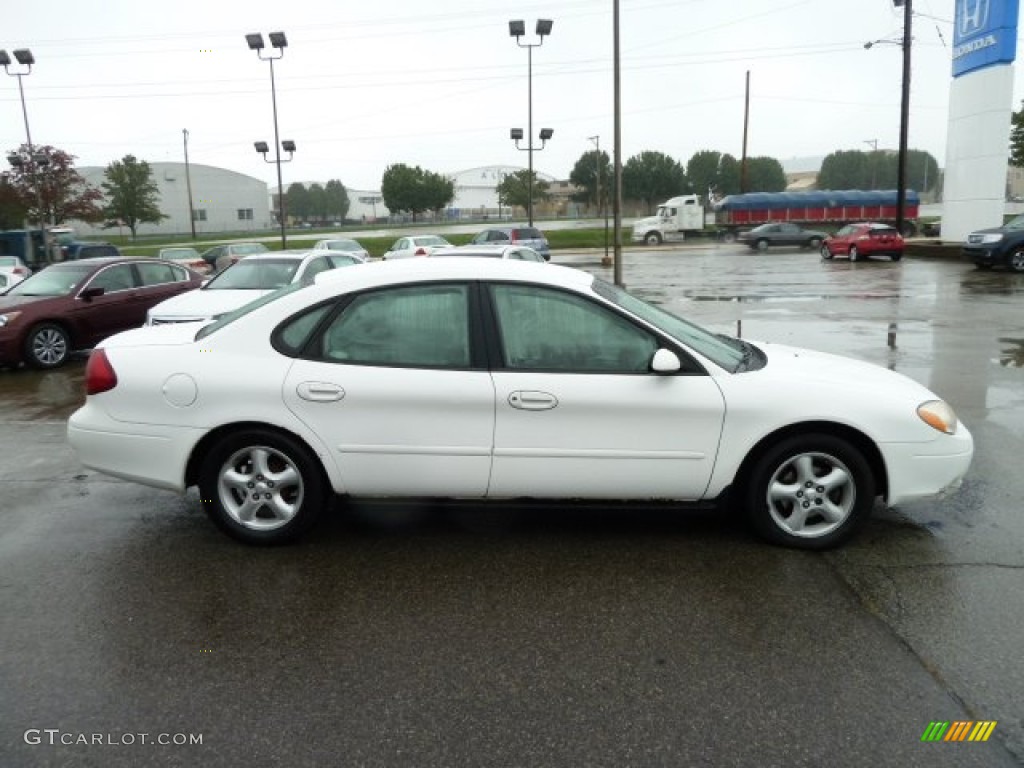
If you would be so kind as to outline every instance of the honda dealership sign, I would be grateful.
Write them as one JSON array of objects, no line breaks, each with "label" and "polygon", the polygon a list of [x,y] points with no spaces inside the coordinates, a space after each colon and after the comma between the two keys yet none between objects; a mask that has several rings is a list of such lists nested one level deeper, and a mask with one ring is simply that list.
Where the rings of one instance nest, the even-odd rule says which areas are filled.
[{"label": "honda dealership sign", "polygon": [[1018,0],[956,0],[954,27],[954,44],[952,61],[954,77],[995,64],[1013,62],[1015,58],[1018,14]]}]

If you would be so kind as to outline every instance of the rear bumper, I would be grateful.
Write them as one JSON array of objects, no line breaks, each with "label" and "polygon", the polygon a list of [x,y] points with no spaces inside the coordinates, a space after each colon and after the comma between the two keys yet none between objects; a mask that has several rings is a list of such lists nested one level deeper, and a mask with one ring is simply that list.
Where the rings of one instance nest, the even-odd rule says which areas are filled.
[{"label": "rear bumper", "polygon": [[154,487],[178,491],[185,491],[185,470],[191,451],[205,433],[202,429],[120,422],[111,418],[98,406],[88,401],[69,418],[67,433],[68,440],[85,467],[119,478]]}]

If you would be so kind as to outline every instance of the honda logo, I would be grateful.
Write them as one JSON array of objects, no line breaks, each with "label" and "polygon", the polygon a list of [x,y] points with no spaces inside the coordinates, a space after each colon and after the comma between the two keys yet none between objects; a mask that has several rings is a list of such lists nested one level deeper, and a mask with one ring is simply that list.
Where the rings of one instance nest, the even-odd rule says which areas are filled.
[{"label": "honda logo", "polygon": [[960,38],[968,37],[979,32],[987,27],[990,7],[990,0],[959,0],[958,29]]}]

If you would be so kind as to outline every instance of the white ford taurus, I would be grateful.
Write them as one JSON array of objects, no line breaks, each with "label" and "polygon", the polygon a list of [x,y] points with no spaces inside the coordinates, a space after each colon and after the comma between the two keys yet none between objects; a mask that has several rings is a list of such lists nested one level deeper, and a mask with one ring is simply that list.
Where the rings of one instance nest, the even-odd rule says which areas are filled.
[{"label": "white ford taurus", "polygon": [[670,500],[719,504],[743,511],[756,531],[772,542],[816,550],[847,541],[870,513],[877,496],[892,504],[957,487],[973,456],[973,438],[948,405],[917,382],[886,369],[825,353],[735,339],[708,332],[579,270],[516,261],[449,258],[373,264],[319,274],[312,285],[290,285],[199,329],[193,324],[149,327],[118,334],[99,344],[86,365],[87,402],[69,419],[68,437],[86,467],[140,483],[178,491],[197,485],[206,512],[227,533],[251,544],[289,541],[307,529],[334,494],[420,498]]}]

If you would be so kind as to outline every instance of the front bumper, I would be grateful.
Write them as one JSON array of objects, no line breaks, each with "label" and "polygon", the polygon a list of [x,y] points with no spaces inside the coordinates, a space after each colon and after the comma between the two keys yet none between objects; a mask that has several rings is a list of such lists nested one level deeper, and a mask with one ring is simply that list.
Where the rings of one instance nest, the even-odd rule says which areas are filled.
[{"label": "front bumper", "polygon": [[994,266],[1004,262],[997,247],[990,248],[979,245],[973,246],[966,246],[962,248],[961,253],[964,258],[970,260],[977,265],[988,266]]},{"label": "front bumper", "polygon": [[967,428],[961,423],[954,435],[943,435],[937,440],[927,443],[884,443],[879,446],[887,469],[888,477],[888,493],[886,499],[887,505],[895,505],[910,500],[940,496],[952,491],[960,485],[970,466],[974,450],[973,437]]}]

